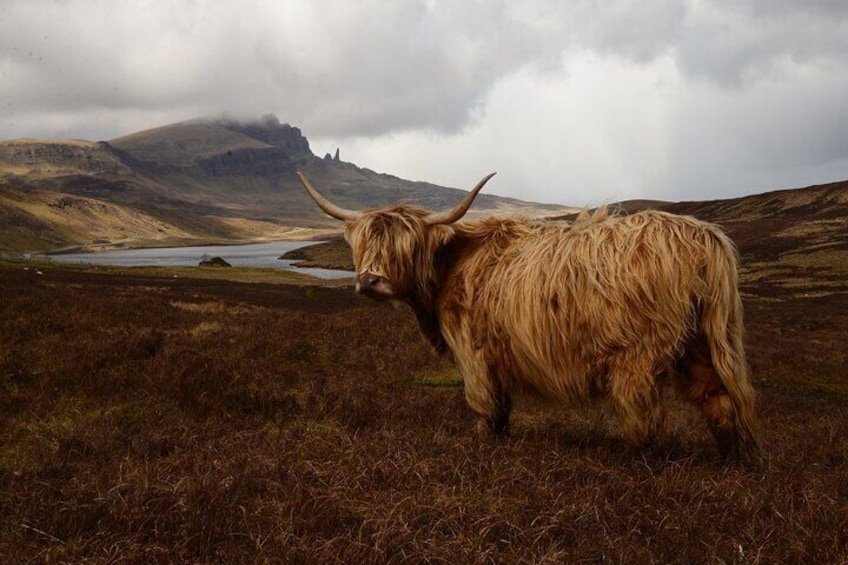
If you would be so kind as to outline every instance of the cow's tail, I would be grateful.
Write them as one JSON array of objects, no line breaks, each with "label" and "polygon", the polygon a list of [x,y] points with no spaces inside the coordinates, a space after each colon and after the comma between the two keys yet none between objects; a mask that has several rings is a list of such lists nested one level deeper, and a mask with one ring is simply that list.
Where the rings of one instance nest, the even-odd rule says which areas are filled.
[{"label": "cow's tail", "polygon": [[749,460],[757,458],[759,452],[758,427],[755,412],[755,393],[751,384],[743,340],[744,336],[743,309],[738,289],[738,254],[736,248],[727,236],[717,231],[710,239],[706,269],[707,291],[702,299],[701,324],[710,352],[713,366],[726,392],[726,396],[720,394],[713,409],[721,412],[721,419],[712,421],[713,432],[721,444],[725,442],[730,444],[723,447],[727,454]]}]

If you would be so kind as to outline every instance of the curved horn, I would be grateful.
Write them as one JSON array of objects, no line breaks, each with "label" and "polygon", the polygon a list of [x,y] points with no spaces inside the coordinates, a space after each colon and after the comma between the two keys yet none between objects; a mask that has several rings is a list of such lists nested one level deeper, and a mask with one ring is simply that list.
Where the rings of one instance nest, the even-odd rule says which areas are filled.
[{"label": "curved horn", "polygon": [[483,178],[457,206],[452,210],[443,212],[433,213],[425,217],[424,220],[428,225],[451,224],[455,222],[465,215],[482,187],[497,173],[493,172]]},{"label": "curved horn", "polygon": [[360,212],[343,208],[334,204],[321,195],[312,185],[306,176],[302,173],[298,171],[297,173],[303,185],[311,197],[322,210],[329,215],[337,219],[345,221],[355,221],[361,214]]}]

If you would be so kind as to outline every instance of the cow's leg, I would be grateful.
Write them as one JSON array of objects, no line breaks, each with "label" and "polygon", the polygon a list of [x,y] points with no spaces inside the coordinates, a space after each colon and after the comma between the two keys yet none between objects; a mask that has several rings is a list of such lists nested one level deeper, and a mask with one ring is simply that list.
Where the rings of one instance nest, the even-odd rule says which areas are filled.
[{"label": "cow's leg", "polygon": [[635,362],[623,362],[616,364],[609,374],[610,392],[625,439],[632,445],[642,447],[657,441],[665,428],[666,416],[662,401],[660,388],[654,369]]},{"label": "cow's leg", "polygon": [[689,346],[678,364],[678,370],[681,375],[683,390],[688,400],[700,408],[709,428],[717,443],[722,457],[735,458],[740,455],[740,438],[737,428],[735,407],[712,362],[709,348],[703,339],[695,339]]},{"label": "cow's leg", "polygon": [[493,408],[488,412],[481,412],[475,409],[479,416],[477,427],[478,432],[482,435],[492,434],[498,437],[502,437],[508,435],[509,421],[511,410],[511,397],[508,395],[500,395],[495,398]]},{"label": "cow's leg", "polygon": [[466,362],[461,364],[460,369],[463,375],[465,395],[468,405],[478,416],[477,431],[482,434],[506,435],[512,406],[511,397],[504,383],[495,370],[488,367],[481,359],[480,362]]}]

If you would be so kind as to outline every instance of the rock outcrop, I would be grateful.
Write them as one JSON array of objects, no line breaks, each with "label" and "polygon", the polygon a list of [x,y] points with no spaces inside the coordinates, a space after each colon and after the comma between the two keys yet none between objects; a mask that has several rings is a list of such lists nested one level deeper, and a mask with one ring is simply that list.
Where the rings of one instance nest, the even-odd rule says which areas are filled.
[{"label": "rock outcrop", "polygon": [[204,267],[231,267],[232,265],[222,258],[216,255],[215,257],[204,259],[199,262],[199,266]]}]

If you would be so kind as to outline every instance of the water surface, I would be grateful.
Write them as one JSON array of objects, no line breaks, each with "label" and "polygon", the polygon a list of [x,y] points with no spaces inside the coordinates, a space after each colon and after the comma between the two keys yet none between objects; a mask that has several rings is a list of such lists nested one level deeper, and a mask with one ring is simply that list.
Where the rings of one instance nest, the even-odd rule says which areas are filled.
[{"label": "water surface", "polygon": [[107,251],[95,253],[72,253],[51,255],[53,261],[62,262],[132,267],[137,266],[197,266],[201,260],[219,256],[235,267],[280,268],[328,279],[353,277],[352,272],[329,269],[293,267],[291,260],[281,260],[277,258],[289,251],[321,243],[313,241],[278,241],[274,242],[240,245],[219,245],[159,248],[147,248]]}]

